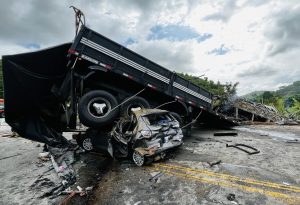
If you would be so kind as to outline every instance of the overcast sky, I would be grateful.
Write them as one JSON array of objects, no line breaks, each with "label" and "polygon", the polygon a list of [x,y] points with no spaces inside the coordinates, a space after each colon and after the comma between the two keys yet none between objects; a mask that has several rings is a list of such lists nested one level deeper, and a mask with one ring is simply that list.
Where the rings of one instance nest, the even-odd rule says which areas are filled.
[{"label": "overcast sky", "polygon": [[85,13],[87,26],[164,66],[168,69],[198,75],[204,75],[213,81],[228,82],[240,82],[237,94],[242,95],[255,90],[275,90],[280,86],[286,85],[300,79],[300,1],[296,0],[179,0],[53,0],[29,0],[25,1],[15,0],[0,0],[0,56],[40,49],[73,40],[75,31],[73,10],[69,9],[70,4],[78,7]]}]

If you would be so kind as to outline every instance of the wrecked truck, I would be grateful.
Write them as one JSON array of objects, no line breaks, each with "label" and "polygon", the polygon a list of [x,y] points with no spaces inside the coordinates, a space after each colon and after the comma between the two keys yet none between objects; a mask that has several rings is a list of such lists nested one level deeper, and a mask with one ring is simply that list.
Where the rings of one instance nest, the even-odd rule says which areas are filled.
[{"label": "wrecked truck", "polygon": [[78,122],[92,129],[111,129],[114,121],[122,116],[129,117],[132,108],[158,108],[171,111],[173,115],[182,125],[186,124],[187,136],[190,132],[192,119],[204,110],[210,110],[213,94],[161,66],[100,34],[83,25],[72,42],[33,52],[6,56],[2,57],[3,69],[6,122],[22,137],[45,143],[50,146],[68,146],[67,140],[62,136],[62,132],[78,130]]}]

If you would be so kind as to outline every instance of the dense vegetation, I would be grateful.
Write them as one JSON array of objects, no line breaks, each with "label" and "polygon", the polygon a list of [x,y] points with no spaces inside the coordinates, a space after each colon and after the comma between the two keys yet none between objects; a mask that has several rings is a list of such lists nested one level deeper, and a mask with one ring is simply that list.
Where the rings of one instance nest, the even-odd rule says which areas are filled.
[{"label": "dense vegetation", "polygon": [[244,96],[244,98],[245,98],[250,101],[262,103],[275,106],[278,110],[279,112],[287,116],[296,116],[299,120],[300,114],[300,81],[296,81],[290,85],[281,87],[276,91],[264,91],[254,92]]},{"label": "dense vegetation", "polygon": [[234,83],[229,82],[229,83],[222,84],[218,81],[216,84],[214,81],[210,80],[209,81],[207,77],[204,77],[203,79],[197,76],[191,75],[184,73],[177,73],[177,74],[185,79],[190,81],[196,85],[197,85],[203,88],[212,93],[216,96],[219,96],[213,100],[213,108],[216,108],[222,105],[226,104],[233,99],[232,97],[236,95],[236,88],[239,83],[238,82],[233,84]]},{"label": "dense vegetation", "polygon": [[229,96],[235,95],[236,93],[236,88],[238,84],[239,83],[233,83],[235,84],[229,83],[222,84],[218,81],[216,84],[214,81],[210,80],[209,81],[207,77],[202,78],[184,73],[176,73],[180,76],[187,80],[188,80],[197,85],[216,95],[227,98]]}]

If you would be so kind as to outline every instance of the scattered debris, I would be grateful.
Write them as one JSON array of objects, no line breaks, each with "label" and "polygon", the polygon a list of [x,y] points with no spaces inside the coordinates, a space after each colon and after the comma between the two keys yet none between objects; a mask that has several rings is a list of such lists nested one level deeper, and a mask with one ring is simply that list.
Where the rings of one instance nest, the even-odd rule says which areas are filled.
[{"label": "scattered debris", "polygon": [[211,166],[209,167],[212,167],[221,163],[223,162],[220,160],[219,160],[215,162],[209,162],[207,163]]},{"label": "scattered debris", "polygon": [[86,186],[85,191],[89,192],[87,191],[92,191],[93,190],[93,186],[89,186],[91,187],[87,187]]},{"label": "scattered debris", "polygon": [[300,124],[296,121],[292,119],[284,119],[281,121],[276,122],[276,124],[281,125],[296,125]]},{"label": "scattered debris", "polygon": [[10,158],[21,155],[20,153],[13,155],[1,158],[0,159],[1,160]]},{"label": "scattered debris", "polygon": [[49,157],[50,153],[48,152],[41,152],[43,153],[39,153],[39,158],[44,158]]},{"label": "scattered debris", "polygon": [[290,186],[290,184],[286,182],[281,183],[288,186]]},{"label": "scattered debris", "polygon": [[299,143],[300,141],[298,139],[295,139],[291,140],[287,140],[286,143]]},{"label": "scattered debris", "polygon": [[[238,117],[238,109],[239,109],[245,112],[244,116],[248,116],[248,120],[249,120],[253,121],[255,117],[256,116],[260,118],[265,121],[268,120],[274,122],[282,121],[284,119],[283,116],[280,115],[274,106],[265,105],[260,103],[256,103],[244,100],[245,99],[238,99],[234,101],[233,106],[237,111],[236,112],[236,117]],[[245,113],[250,113],[251,115],[248,114],[248,115]]]},{"label": "scattered debris", "polygon": [[235,199],[235,194],[231,194],[233,193],[227,195],[227,199],[230,201],[234,201]]},{"label": "scattered debris", "polygon": [[34,181],[34,183],[30,186],[31,188],[36,187],[40,187],[38,188],[45,187],[51,187],[55,185],[54,182],[53,183],[50,179],[46,178],[38,178],[38,179]]},{"label": "scattered debris", "polygon": [[157,183],[158,181],[159,183],[159,178],[164,174],[161,172],[153,172],[155,173],[151,173],[151,177],[152,176],[149,180],[149,181]]},{"label": "scattered debris", "polygon": [[84,191],[70,190],[64,190],[66,191],[62,191],[61,194],[80,194],[80,196],[82,196],[86,195],[86,192]]},{"label": "scattered debris", "polygon": [[8,137],[15,138],[20,137],[20,135],[14,131],[12,131],[12,134],[8,135]]},{"label": "scattered debris", "polygon": [[290,116],[286,117],[279,113],[277,109],[273,106],[268,105],[259,103],[252,102],[241,98],[235,99],[230,100],[215,109],[224,115],[228,118],[238,121],[242,124],[252,124],[260,122],[264,124],[273,124],[275,123],[279,125],[297,125],[299,124],[294,116]]},{"label": "scattered debris", "polygon": [[77,186],[78,191],[82,192],[84,190],[79,186]]},{"label": "scattered debris", "polygon": [[68,191],[64,191],[60,193],[63,194],[70,194],[65,198],[64,198],[62,202],[61,201],[60,205],[67,205],[70,199],[77,194],[79,194],[81,196],[85,196],[86,194],[86,192],[82,191],[66,190]]},{"label": "scattered debris", "polygon": [[[249,154],[250,155],[257,154],[261,152],[255,148],[248,145],[242,144],[234,144],[232,145],[226,144],[226,147],[233,147],[243,151]],[[250,149],[255,151],[252,152],[247,150],[240,147],[245,147]]]},{"label": "scattered debris", "polygon": [[219,133],[214,133],[214,136],[236,136],[239,134],[236,132],[217,132]]},{"label": "scattered debris", "polygon": [[1,135],[1,137],[11,137],[13,135],[11,134],[5,134]]},{"label": "scattered debris", "polygon": [[58,177],[62,180],[61,183],[64,188],[65,189],[76,182],[76,175],[72,165],[75,161],[75,158],[74,154],[75,154],[78,147],[77,145],[71,145],[71,142],[69,147],[61,147],[63,148],[47,146],[46,150],[50,151],[49,152],[49,155],[54,169],[57,173]]}]

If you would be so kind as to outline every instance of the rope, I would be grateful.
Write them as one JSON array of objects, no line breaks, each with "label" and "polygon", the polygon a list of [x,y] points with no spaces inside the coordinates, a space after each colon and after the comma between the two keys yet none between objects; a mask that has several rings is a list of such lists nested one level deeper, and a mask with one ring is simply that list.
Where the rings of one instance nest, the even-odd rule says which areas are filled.
[{"label": "rope", "polygon": [[187,124],[181,127],[181,129],[183,129],[193,123],[199,118],[202,113],[203,109],[202,108],[196,118]]},{"label": "rope", "polygon": [[75,26],[76,30],[75,31],[75,35],[79,34],[78,33],[78,29],[79,31],[80,24],[83,25],[85,25],[85,17],[84,13],[80,10],[73,6],[68,7],[71,8],[74,10],[75,14]]},{"label": "rope", "polygon": [[165,105],[170,104],[178,101],[176,100],[172,100],[174,101],[170,101],[160,105],[154,108],[155,109],[156,109]]},{"label": "rope", "polygon": [[125,100],[121,103],[109,111],[111,112],[119,107],[130,100],[138,95],[143,92],[146,88],[144,88],[138,92]]}]

